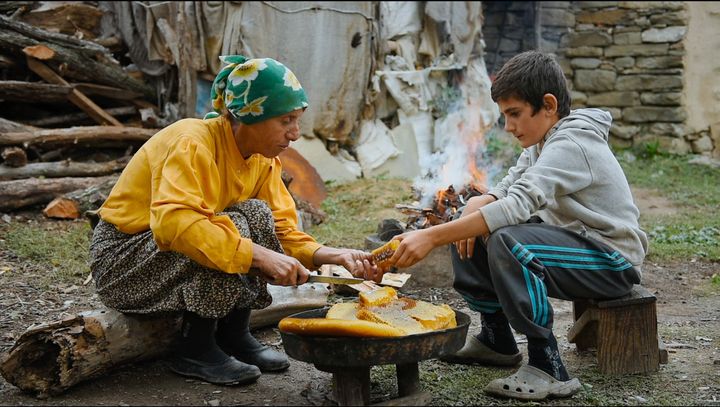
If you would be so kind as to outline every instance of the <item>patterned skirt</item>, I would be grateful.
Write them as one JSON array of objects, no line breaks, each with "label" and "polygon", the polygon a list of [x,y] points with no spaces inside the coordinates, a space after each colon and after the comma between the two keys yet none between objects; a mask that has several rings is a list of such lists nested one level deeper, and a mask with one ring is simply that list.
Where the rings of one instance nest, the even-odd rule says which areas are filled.
[{"label": "patterned skirt", "polygon": [[[101,220],[94,230],[90,248],[90,266],[100,300],[107,306],[124,313],[170,313],[188,310],[206,318],[222,318],[236,308],[265,308],[271,304],[272,298],[267,289],[267,284],[262,278],[224,272],[202,266],[182,254],[171,251],[159,251],[150,230],[131,235],[118,231],[114,225]],[[229,216],[242,236],[250,239],[255,243],[275,251],[284,253],[274,230],[274,222],[270,208],[264,201],[251,199],[232,206],[219,214]]]}]

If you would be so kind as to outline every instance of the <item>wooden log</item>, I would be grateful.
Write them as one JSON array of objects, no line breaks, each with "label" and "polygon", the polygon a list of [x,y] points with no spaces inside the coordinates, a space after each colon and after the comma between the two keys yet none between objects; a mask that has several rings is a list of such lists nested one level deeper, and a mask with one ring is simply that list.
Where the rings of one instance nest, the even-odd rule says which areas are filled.
[{"label": "wooden log", "polygon": [[7,56],[0,54],[0,68],[4,69],[17,67],[16,66],[16,62],[11,58]]},{"label": "wooden log", "polygon": [[0,13],[5,14],[12,11],[16,11],[18,9],[29,9],[37,6],[36,1],[4,1],[0,3]]},{"label": "wooden log", "polygon": [[40,129],[34,128],[36,127],[26,125],[9,120],[0,117],[0,134],[4,133],[13,132],[31,132]]},{"label": "wooden log", "polygon": [[76,219],[85,214],[89,211],[93,211],[99,208],[105,200],[116,183],[117,178],[111,178],[102,183],[67,193],[60,197],[56,198],[47,205],[43,212],[44,215],[51,218],[70,219]]},{"label": "wooden log", "polygon": [[[172,350],[176,344],[181,323],[179,314],[175,316],[126,315],[107,308],[103,308],[65,317],[58,321],[34,325],[21,335],[0,362],[0,373],[8,382],[25,391],[41,396],[60,394],[77,383],[101,376],[123,365],[162,356]],[[297,287],[287,287],[269,286],[270,291],[274,298],[273,304],[268,308],[251,311],[250,328],[254,329],[277,324],[280,319],[293,313],[326,306],[329,291],[323,284],[307,284]]]},{"label": "wooden log", "polygon": [[65,34],[55,33],[0,15],[0,49],[8,50],[17,55],[21,55],[21,49],[28,47],[43,44],[56,52],[52,62],[53,66],[62,66],[67,68],[63,72],[63,76],[81,81],[98,83],[139,92],[151,100],[155,100],[155,91],[153,87],[128,75],[107,49],[96,43],[79,39]]},{"label": "wooden log", "polygon": [[17,147],[9,147],[4,149],[0,155],[2,157],[4,166],[11,167],[15,168],[25,166],[27,163],[27,155],[25,151],[21,148]]},{"label": "wooden log", "polygon": [[93,185],[101,183],[114,176],[106,176],[104,177],[72,177],[48,179],[31,178],[27,179],[6,181],[0,181],[0,211],[4,211],[13,210],[35,204],[46,204],[56,197],[69,192],[80,189],[87,188]]},{"label": "wooden log", "polygon": [[90,162],[76,162],[68,160],[52,162],[31,163],[21,167],[15,168],[4,165],[0,165],[0,181],[15,180],[42,176],[46,178],[77,177],[93,177],[112,174],[120,171],[127,165],[127,160],[122,159],[105,162],[96,163]]},{"label": "wooden log", "polygon": [[0,81],[0,98],[5,100],[26,102],[28,103],[63,102],[67,101],[68,96],[72,90],[72,87],[68,86],[35,82],[11,81]]},{"label": "wooden log", "polygon": [[75,127],[56,129],[40,129],[32,131],[10,132],[0,132],[0,146],[13,145],[24,145],[48,143],[52,142],[57,143],[63,143],[76,144],[82,141],[146,141],[159,130],[155,129],[147,129],[135,127],[95,126],[79,126]]},{"label": "wooden log", "polygon": [[129,316],[106,308],[82,313],[75,316],[69,316],[59,321],[32,326],[19,338],[0,364],[0,372],[6,380],[22,390],[42,396],[59,394],[79,382],[106,374],[110,370],[124,364],[149,359],[163,355],[171,348],[177,337],[180,322],[179,318],[155,317],[137,315]]},{"label": "wooden log", "polygon": [[142,94],[130,90],[114,87],[89,83],[76,83],[71,85],[86,95],[96,95],[112,99],[133,101],[132,100],[142,97]]},{"label": "wooden log", "polygon": [[79,32],[84,39],[91,39],[97,36],[97,32],[100,24],[100,20],[103,14],[99,9],[93,6],[84,4],[61,4],[57,7],[40,11],[32,11],[21,16],[19,20],[35,26],[69,35],[73,35]]},{"label": "wooden log", "polygon": [[[68,95],[68,99],[100,124],[105,124],[122,127],[124,125],[106,112],[81,92],[74,87]],[[27,59],[28,66],[31,70],[48,82],[65,86],[69,86],[69,83],[40,61],[30,56]]]},{"label": "wooden log", "polygon": [[[39,127],[48,126],[54,126],[81,121],[89,118],[88,114],[81,112],[78,113],[47,117],[27,122],[28,124]],[[138,112],[136,106],[124,106],[107,109],[104,109],[106,113],[114,117],[127,116],[136,114]]]}]

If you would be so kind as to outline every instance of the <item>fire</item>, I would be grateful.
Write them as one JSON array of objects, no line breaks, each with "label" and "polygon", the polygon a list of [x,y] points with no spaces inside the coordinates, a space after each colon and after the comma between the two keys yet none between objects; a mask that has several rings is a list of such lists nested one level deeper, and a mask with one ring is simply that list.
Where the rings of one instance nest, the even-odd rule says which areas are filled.
[{"label": "fire", "polygon": [[455,188],[452,184],[445,189],[437,191],[435,198],[432,203],[431,207],[423,208],[407,205],[396,205],[396,208],[410,217],[407,222],[407,230],[422,229],[450,221],[460,208],[466,204],[471,197],[481,195],[485,192],[485,188],[479,189],[472,183],[464,186],[460,191],[456,192]]},{"label": "fire", "polygon": [[424,176],[415,182],[414,187],[419,205],[396,205],[396,209],[409,216],[406,229],[421,229],[451,221],[459,209],[465,205],[470,198],[487,192],[487,173],[477,166],[477,162],[483,159],[484,151],[485,133],[494,121],[483,115],[483,104],[475,98],[468,96],[465,108],[449,114],[443,123],[441,140],[432,158],[438,159],[430,161],[435,165],[429,165]]}]

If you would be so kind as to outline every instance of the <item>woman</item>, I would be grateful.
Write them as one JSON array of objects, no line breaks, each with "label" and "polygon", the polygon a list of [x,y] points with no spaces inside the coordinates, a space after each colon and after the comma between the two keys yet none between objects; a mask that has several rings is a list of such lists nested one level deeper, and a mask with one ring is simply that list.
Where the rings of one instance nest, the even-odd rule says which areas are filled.
[{"label": "woman", "polygon": [[260,344],[249,332],[249,310],[267,307],[272,301],[265,284],[291,286],[306,283],[310,270],[322,264],[340,264],[356,275],[372,278],[380,275],[368,252],[326,247],[298,229],[295,205],[281,178],[282,167],[278,155],[299,137],[299,120],[308,105],[305,92],[293,73],[281,63],[272,59],[250,59],[240,56],[220,57],[226,65],[216,77],[211,92],[214,111],[204,118],[180,120],[157,133],[134,155],[98,213],[101,219],[95,229],[91,245],[91,266],[99,297],[107,306],[126,313],[184,312],[180,347],[170,366],[176,373],[219,384],[254,382],[264,372],[285,370],[290,365],[286,356]]}]

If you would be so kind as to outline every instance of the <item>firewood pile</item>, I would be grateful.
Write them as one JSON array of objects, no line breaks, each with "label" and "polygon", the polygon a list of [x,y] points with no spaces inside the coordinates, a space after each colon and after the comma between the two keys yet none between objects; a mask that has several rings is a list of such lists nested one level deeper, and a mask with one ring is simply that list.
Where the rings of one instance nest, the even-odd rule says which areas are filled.
[{"label": "firewood pile", "polygon": [[90,2],[61,3],[20,1],[0,3],[0,211],[8,211],[51,203],[43,211],[48,217],[77,218],[86,210],[99,206],[133,153],[161,127],[158,107],[152,103],[157,99],[155,87],[150,85],[137,70],[133,71],[131,62],[127,57],[127,46],[116,37],[102,38],[98,36],[102,12]]},{"label": "firewood pile", "polygon": [[408,216],[405,229],[410,230],[422,229],[441,224],[450,221],[460,208],[465,205],[470,198],[481,195],[485,192],[483,188],[474,184],[469,184],[457,191],[452,184],[446,189],[437,191],[431,203],[428,207],[422,207],[413,205],[399,204],[395,206],[400,212]]},{"label": "firewood pile", "polygon": [[[13,1],[0,3],[0,212],[44,207],[43,213],[51,218],[71,219],[90,214],[101,205],[134,152],[161,128],[182,117],[190,117],[195,111],[196,57],[183,48],[182,22],[188,18],[180,7],[171,5],[177,18],[176,33],[163,21],[158,22],[168,45],[178,57],[172,61],[141,62],[154,75],[141,70],[131,57],[139,52],[135,44],[127,44],[118,36],[126,36],[117,19],[105,17],[116,15],[121,8],[113,8],[111,2],[76,2]],[[326,216],[319,207],[326,194],[322,181],[312,165],[292,151],[281,158],[289,173],[284,179],[297,203],[299,213],[305,226],[321,223]]]}]

